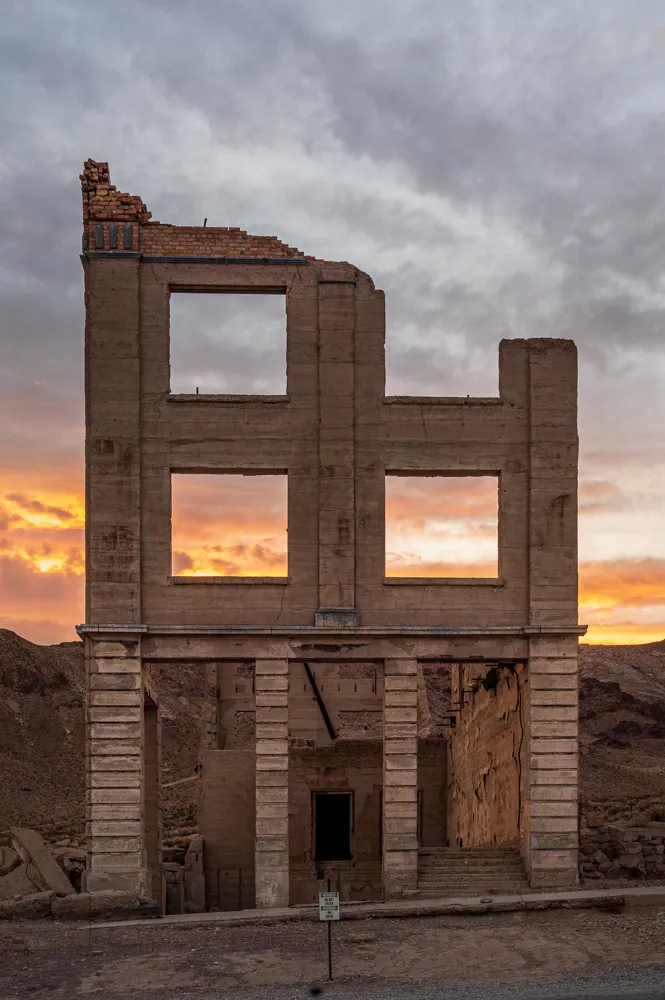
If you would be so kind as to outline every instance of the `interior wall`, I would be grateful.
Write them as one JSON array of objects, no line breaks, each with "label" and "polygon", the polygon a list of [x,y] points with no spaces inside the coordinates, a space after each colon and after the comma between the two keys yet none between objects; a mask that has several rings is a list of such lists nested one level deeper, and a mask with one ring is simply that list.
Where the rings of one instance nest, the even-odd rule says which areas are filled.
[{"label": "interior wall", "polygon": [[[331,878],[331,889],[338,890],[342,901],[380,899],[382,892],[381,837],[381,793],[383,777],[382,765],[383,751],[381,740],[338,740],[326,746],[292,748],[289,762],[289,809],[290,893],[292,905],[316,902],[318,892],[327,887],[327,879]],[[352,792],[351,861],[327,862],[318,867],[314,856],[313,793],[318,792]]]},{"label": "interior wall", "polygon": [[204,855],[207,909],[235,910],[254,907],[255,793],[255,754],[246,750],[214,750],[201,753],[201,787],[199,809],[199,829],[204,842]]},{"label": "interior wall", "polygon": [[157,704],[145,693],[144,698],[144,724],[143,797],[144,831],[144,843],[146,855],[146,867],[150,874],[151,890],[154,899],[161,900],[161,842],[162,838],[161,817],[160,786],[160,734],[159,711]]},{"label": "interior wall", "polygon": [[[316,902],[318,892],[327,887],[328,877],[343,901],[380,899],[382,895],[382,813],[383,747],[381,739],[337,740],[323,747],[291,745],[289,759],[289,816],[290,896],[292,904]],[[255,779],[255,754],[246,750],[218,750],[202,752],[201,765],[200,833],[204,841],[206,907],[227,910],[254,907]],[[441,847],[446,845],[446,741],[439,738],[418,740],[418,788],[421,794],[421,846]],[[352,799],[351,860],[317,865],[315,858],[313,802],[314,792],[350,792]]]},{"label": "interior wall", "polygon": [[491,666],[478,664],[463,664],[453,671],[452,705],[461,705],[456,725],[451,731],[450,746],[451,846],[468,847],[519,846],[524,812],[525,766],[527,743],[525,728],[525,666],[517,664],[513,671],[501,667],[496,678],[496,686],[486,690],[477,678],[491,678]]},{"label": "interior wall", "polygon": [[447,740],[440,738],[420,738],[418,742],[418,790],[420,794],[419,839],[419,846],[430,848],[447,846]]},{"label": "interior wall", "polygon": [[[351,740],[380,739],[382,735],[383,697],[383,665],[370,662],[335,663],[310,661],[308,665],[337,737]],[[303,663],[292,662],[289,671],[289,737],[317,746],[330,744],[331,738]]]}]

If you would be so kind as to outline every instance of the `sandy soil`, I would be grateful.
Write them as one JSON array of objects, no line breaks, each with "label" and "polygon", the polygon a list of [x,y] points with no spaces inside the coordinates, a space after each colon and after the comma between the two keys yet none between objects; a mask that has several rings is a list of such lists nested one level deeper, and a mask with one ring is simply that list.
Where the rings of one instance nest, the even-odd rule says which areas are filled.
[{"label": "sandy soil", "polygon": [[[324,984],[327,976],[326,928],[322,925],[307,923],[228,928],[217,925],[194,928],[161,926],[147,922],[145,926],[128,928],[49,923],[0,926],[0,1000],[44,993],[57,1000],[76,997],[141,998],[226,994],[271,985],[290,989],[287,996],[308,995],[311,985]],[[476,916],[342,922],[334,927],[334,976],[336,983],[363,983],[369,988],[382,984],[442,982],[453,984],[542,981],[575,975],[599,975],[624,967],[662,967],[665,972],[665,909],[650,907],[616,913],[596,911],[557,911]]]}]

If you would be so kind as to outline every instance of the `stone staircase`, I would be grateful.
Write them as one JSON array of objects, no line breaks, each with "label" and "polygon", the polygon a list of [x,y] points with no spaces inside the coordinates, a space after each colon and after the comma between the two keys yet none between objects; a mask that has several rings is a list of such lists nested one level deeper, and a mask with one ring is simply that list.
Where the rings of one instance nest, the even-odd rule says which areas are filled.
[{"label": "stone staircase", "polygon": [[417,897],[424,898],[465,895],[491,895],[523,892],[530,888],[519,850],[507,848],[485,849],[433,848],[419,850],[418,888]]}]

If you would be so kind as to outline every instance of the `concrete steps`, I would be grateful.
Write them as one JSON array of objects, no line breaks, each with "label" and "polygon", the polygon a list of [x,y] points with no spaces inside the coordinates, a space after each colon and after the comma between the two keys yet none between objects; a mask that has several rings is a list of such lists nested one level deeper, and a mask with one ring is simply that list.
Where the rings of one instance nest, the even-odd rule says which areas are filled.
[{"label": "concrete steps", "polygon": [[520,854],[517,850],[505,849],[475,849],[440,848],[436,849],[422,849],[419,853],[418,887],[417,894],[419,898],[483,894],[516,893],[527,890],[529,885]]}]

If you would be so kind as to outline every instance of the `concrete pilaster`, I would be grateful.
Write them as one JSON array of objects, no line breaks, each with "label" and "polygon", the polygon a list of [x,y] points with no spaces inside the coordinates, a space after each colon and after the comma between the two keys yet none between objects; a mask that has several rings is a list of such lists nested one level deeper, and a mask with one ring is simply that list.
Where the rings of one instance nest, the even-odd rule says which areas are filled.
[{"label": "concrete pilaster", "polygon": [[284,907],[289,905],[288,775],[288,660],[257,660],[255,668],[256,727],[256,817],[255,870],[256,908]]},{"label": "concrete pilaster", "polygon": [[322,281],[319,285],[319,512],[319,609],[355,609],[355,452],[354,409],[355,376],[354,355],[354,300],[355,284],[348,281]]},{"label": "concrete pilaster", "polygon": [[525,342],[528,346],[529,512],[528,560],[530,624],[574,624],[577,620],[578,607],[577,548],[577,486],[578,464],[577,397],[577,352],[573,341],[533,339]]},{"label": "concrete pilaster", "polygon": [[134,641],[88,641],[88,665],[87,832],[89,862],[84,881],[86,890],[121,889],[149,895],[150,889],[143,810],[144,750],[145,735],[143,686],[139,644]]},{"label": "concrete pilaster", "polygon": [[529,847],[527,859],[531,887],[566,887],[578,884],[578,649],[576,636],[557,639],[540,637],[532,640],[529,664],[528,759],[528,794],[525,831]]},{"label": "concrete pilaster", "polygon": [[85,361],[86,429],[86,621],[98,623],[139,623],[141,619],[141,427],[140,404],[141,368],[140,353],[141,333],[139,260],[135,259],[115,259],[87,260],[84,268],[86,292],[86,336]]},{"label": "concrete pilaster", "polygon": [[408,890],[417,889],[418,867],[417,819],[417,719],[418,683],[417,660],[385,660],[384,712],[383,873],[385,898],[396,898]]}]

